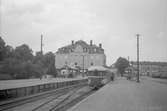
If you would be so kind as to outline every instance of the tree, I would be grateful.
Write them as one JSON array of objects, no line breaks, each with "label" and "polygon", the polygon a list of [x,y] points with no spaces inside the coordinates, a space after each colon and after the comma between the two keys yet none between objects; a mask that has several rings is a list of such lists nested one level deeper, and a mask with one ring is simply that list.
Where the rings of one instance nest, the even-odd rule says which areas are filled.
[{"label": "tree", "polygon": [[15,75],[15,74],[19,73],[19,69],[20,65],[19,66],[20,61],[19,61],[14,58],[8,58],[4,60],[4,65],[2,67],[3,71],[2,69],[1,73],[10,74],[13,78]]},{"label": "tree", "polygon": [[50,74],[54,76],[56,76],[55,61],[55,57],[53,53],[51,52],[49,52],[44,55],[40,52],[37,52],[35,57],[32,52],[33,52],[32,49],[30,49],[28,45],[24,44],[19,46],[14,49],[10,46],[5,44],[5,41],[0,37],[0,73],[7,74],[11,75],[13,78],[18,79],[25,79],[29,78],[40,77],[45,74]]},{"label": "tree", "polygon": [[24,44],[20,46],[19,46],[14,49],[10,46],[9,45],[5,46],[5,50],[4,52],[5,56],[4,57],[5,59],[3,60],[4,64],[2,69],[4,69],[0,71],[4,73],[6,74],[10,74],[13,78],[22,78],[20,79],[30,78],[32,76],[33,72],[33,66],[32,62],[33,58],[32,50],[30,49],[28,45]]},{"label": "tree", "polygon": [[33,60],[32,48],[31,50],[28,45],[24,44],[23,45],[16,47],[14,54],[15,58],[18,59],[19,59],[23,61]]},{"label": "tree", "polygon": [[1,62],[4,58],[5,54],[5,44],[4,40],[0,37],[0,60]]},{"label": "tree", "polygon": [[44,65],[47,70],[47,74],[52,74],[50,75],[56,76],[56,72],[55,63],[55,55],[51,52],[49,52],[45,54],[44,57],[44,62],[43,60]]},{"label": "tree", "polygon": [[16,76],[17,79],[23,79],[32,78],[41,77],[43,75],[43,71],[44,72],[42,67],[37,64],[33,64],[32,61],[26,61],[22,63],[21,62],[19,69],[20,67],[19,72]]},{"label": "tree", "polygon": [[55,76],[56,76],[55,60],[55,56],[54,53],[50,52],[47,53],[43,55],[43,54],[40,53],[42,52],[37,52],[35,57],[34,58],[33,63],[36,64],[37,64],[41,67],[42,67],[43,70],[45,74],[49,74]]},{"label": "tree", "polygon": [[119,57],[116,62],[115,65],[115,66],[118,70],[118,71],[121,75],[122,77],[124,72],[125,72],[125,67],[126,69],[129,65],[129,61],[127,59],[120,57]]},{"label": "tree", "polygon": [[43,58],[43,54],[42,56],[41,52],[36,52],[36,56],[35,54],[33,61],[34,64],[38,64],[42,66],[43,66],[43,62],[42,64]]},{"label": "tree", "polygon": [[14,57],[14,50],[12,46],[8,45],[6,45],[5,50],[5,58],[10,58]]}]

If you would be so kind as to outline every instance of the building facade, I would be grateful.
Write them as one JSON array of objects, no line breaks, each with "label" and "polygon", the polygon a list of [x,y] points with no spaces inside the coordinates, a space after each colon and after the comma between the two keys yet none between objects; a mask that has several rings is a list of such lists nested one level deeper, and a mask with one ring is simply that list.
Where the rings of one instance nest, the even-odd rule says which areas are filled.
[{"label": "building facade", "polygon": [[[140,62],[139,64],[139,68],[140,74],[150,76],[157,75],[161,76],[159,75],[167,77],[167,63],[165,62]],[[137,70],[137,63],[136,62],[132,62],[134,68],[135,67]]]},{"label": "building facade", "polygon": [[85,70],[89,68],[91,66],[101,66],[106,65],[106,57],[104,53],[104,49],[102,48],[102,44],[99,44],[99,46],[95,45],[91,39],[90,44],[88,44],[84,41],[80,40],[75,42],[73,41],[70,43],[72,44],[59,48],[55,55],[55,65],[56,69],[60,69],[64,67],[65,66],[74,67],[78,67],[83,70]]}]

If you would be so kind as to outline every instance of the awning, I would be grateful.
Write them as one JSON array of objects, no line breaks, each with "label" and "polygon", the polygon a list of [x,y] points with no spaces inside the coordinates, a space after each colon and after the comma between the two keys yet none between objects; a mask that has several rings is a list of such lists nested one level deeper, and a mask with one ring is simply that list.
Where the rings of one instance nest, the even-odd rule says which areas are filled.
[{"label": "awning", "polygon": [[102,66],[92,66],[88,68],[88,71],[108,71],[108,69]]}]

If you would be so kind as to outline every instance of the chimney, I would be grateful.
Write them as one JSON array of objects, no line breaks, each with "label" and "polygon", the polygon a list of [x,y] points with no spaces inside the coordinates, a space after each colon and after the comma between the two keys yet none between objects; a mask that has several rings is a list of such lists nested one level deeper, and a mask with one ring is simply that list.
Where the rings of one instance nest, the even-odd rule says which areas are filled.
[{"label": "chimney", "polygon": [[99,47],[102,48],[102,44],[100,42]]},{"label": "chimney", "polygon": [[72,40],[72,45],[74,45],[74,40]]},{"label": "chimney", "polygon": [[90,46],[92,46],[92,42],[94,41],[90,40]]}]

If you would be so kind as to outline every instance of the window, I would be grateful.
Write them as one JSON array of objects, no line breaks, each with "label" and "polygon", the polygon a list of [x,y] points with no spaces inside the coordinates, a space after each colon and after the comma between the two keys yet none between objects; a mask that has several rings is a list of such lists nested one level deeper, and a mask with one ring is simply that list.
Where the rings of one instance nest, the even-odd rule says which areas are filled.
[{"label": "window", "polygon": [[68,59],[68,56],[66,55],[63,57],[66,59]]},{"label": "window", "polygon": [[83,48],[83,51],[86,52],[87,52],[87,48]]},{"label": "window", "polygon": [[66,66],[68,64],[66,60],[65,63]]},{"label": "window", "polygon": [[75,62],[76,67],[77,66],[77,62]]},{"label": "window", "polygon": [[98,51],[96,50],[98,49],[94,48],[94,52]]},{"label": "window", "polygon": [[93,62],[91,62],[91,66],[93,66]]}]

